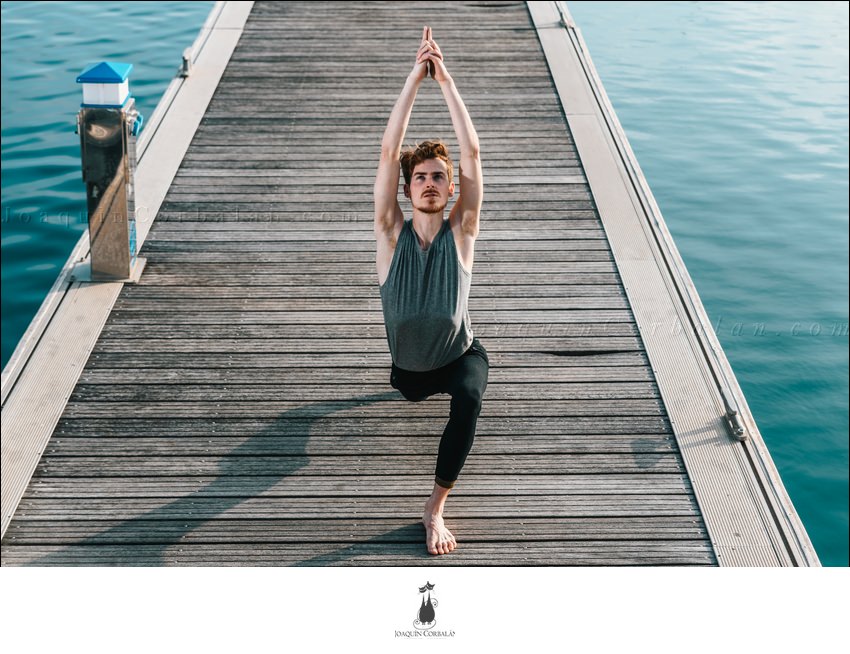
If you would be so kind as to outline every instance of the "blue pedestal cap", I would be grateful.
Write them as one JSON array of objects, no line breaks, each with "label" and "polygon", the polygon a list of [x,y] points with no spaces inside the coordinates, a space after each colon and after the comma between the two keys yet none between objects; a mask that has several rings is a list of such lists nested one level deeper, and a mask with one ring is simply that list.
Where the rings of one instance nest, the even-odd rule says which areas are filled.
[{"label": "blue pedestal cap", "polygon": [[101,62],[88,66],[76,79],[76,83],[90,83],[95,84],[113,83],[117,84],[122,83],[126,80],[133,67],[132,64],[112,62]]}]

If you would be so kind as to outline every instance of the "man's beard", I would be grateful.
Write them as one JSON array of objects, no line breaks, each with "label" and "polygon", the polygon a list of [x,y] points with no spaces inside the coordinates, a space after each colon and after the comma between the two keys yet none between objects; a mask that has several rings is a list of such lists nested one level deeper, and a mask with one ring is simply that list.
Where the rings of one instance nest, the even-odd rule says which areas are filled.
[{"label": "man's beard", "polygon": [[[444,210],[447,205],[447,201],[442,204],[436,204],[432,205],[429,203],[427,203],[422,206],[414,206],[414,208],[423,213],[430,214],[438,214],[444,211]],[[438,203],[441,198],[437,197]]]}]

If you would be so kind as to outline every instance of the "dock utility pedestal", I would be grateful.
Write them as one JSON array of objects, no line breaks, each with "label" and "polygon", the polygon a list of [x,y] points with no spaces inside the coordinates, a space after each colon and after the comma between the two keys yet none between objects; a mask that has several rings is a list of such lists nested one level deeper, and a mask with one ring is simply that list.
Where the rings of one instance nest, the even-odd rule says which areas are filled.
[{"label": "dock utility pedestal", "polygon": [[126,79],[132,65],[103,62],[84,71],[76,80],[83,83],[84,101],[78,114],[77,127],[80,136],[83,179],[86,187],[90,248],[90,256],[75,267],[73,274],[76,281],[138,281],[146,260],[136,257],[137,246],[134,204],[134,179],[136,159],[135,146],[142,119],[129,92]]}]

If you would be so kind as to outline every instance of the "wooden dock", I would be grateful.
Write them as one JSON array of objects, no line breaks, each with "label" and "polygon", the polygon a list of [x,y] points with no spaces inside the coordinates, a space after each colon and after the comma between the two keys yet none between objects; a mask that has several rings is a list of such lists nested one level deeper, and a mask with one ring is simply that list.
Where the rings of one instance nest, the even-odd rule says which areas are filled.
[{"label": "wooden dock", "polygon": [[[3,376],[3,565],[335,565],[558,565],[818,565],[817,557],[789,501],[714,333],[686,327],[705,315],[572,21],[554,2],[428,3],[219,3],[208,22],[193,73],[161,110],[142,151],[137,178],[138,206],[156,219],[140,225],[147,266],[138,285],[92,284],[61,278]],[[383,128],[409,71],[423,24],[431,25],[479,135],[486,190],[469,303],[473,331],[490,353],[490,376],[473,449],[446,506],[446,521],[459,540],[458,550],[438,557],[427,554],[420,517],[432,485],[437,446],[450,409],[447,395],[411,404],[389,385],[390,364],[375,266],[372,191]],[[405,142],[440,136],[459,153],[439,85],[426,79],[418,95]],[[726,432],[715,378],[737,399],[748,433],[743,443]],[[673,316],[687,326],[674,336],[646,327]]]}]

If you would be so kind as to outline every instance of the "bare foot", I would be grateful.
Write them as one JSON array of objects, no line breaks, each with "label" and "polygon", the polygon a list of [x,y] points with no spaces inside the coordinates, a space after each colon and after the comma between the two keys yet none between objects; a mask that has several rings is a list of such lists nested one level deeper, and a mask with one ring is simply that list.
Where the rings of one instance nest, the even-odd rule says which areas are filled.
[{"label": "bare foot", "polygon": [[457,543],[453,535],[445,526],[442,516],[438,514],[431,514],[426,512],[422,522],[426,529],[426,546],[430,554],[443,554],[451,552],[457,547]]}]

